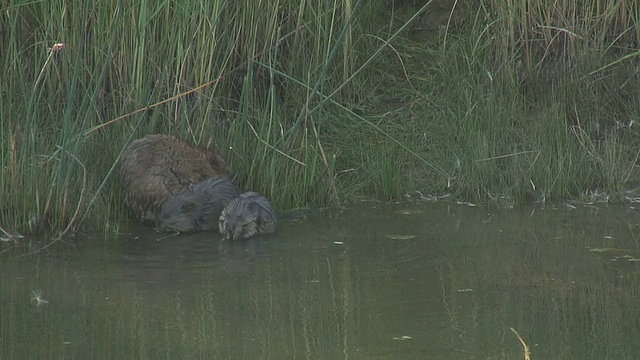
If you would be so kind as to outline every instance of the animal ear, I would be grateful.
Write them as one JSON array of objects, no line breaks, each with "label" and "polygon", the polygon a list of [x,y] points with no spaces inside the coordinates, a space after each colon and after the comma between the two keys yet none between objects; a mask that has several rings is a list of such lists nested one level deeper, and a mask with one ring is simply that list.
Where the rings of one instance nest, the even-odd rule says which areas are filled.
[{"label": "animal ear", "polygon": [[256,208],[257,218],[256,222],[260,225],[267,224],[273,222],[271,214],[264,208],[258,204],[256,203],[255,202]]}]

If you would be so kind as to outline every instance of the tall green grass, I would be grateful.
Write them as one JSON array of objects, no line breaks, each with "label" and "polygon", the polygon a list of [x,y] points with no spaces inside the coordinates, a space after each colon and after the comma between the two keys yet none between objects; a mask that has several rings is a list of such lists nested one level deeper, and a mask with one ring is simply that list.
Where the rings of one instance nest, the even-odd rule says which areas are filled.
[{"label": "tall green grass", "polygon": [[[194,144],[209,145],[225,155],[240,177],[241,186],[263,192],[282,208],[304,205],[322,205],[337,197],[330,152],[323,155],[320,123],[325,115],[322,110],[307,111],[319,104],[318,94],[338,86],[348,77],[359,56],[351,41],[379,2],[345,1],[298,2],[290,1],[260,2],[227,2],[214,0],[201,2],[102,2],[85,7],[69,6],[59,1],[4,6],[2,28],[6,46],[0,57],[2,64],[2,163],[8,176],[2,176],[3,229],[8,232],[48,230],[54,233],[77,230],[81,224],[87,228],[117,229],[127,216],[115,172],[117,157],[130,140],[151,133],[171,133]],[[297,83],[288,83],[287,79],[297,79]]]},{"label": "tall green grass", "polygon": [[[510,202],[577,197],[587,194],[621,191],[627,183],[637,181],[639,102],[640,78],[637,68],[637,45],[640,41],[636,25],[640,11],[637,4],[610,2],[577,5],[567,2],[543,3],[488,2],[462,8],[457,2],[440,1],[409,30],[406,38],[397,39],[371,67],[362,84],[366,108],[375,108],[388,135],[423,157],[427,162],[398,152],[386,152],[397,158],[395,171],[404,175],[393,180],[400,191],[415,195],[451,193],[463,199],[480,201],[509,198]],[[555,19],[576,20],[571,28],[579,32],[585,41],[559,42],[558,36],[567,34],[562,27],[548,18],[540,18],[543,11],[554,12]],[[390,26],[391,31],[403,25],[416,9],[398,7],[401,21]],[[546,32],[528,32],[533,18],[537,19],[535,29],[555,29],[555,37]],[[377,185],[387,182],[385,165],[380,165]],[[389,155],[377,157],[384,164]],[[371,129],[368,124],[355,132]],[[369,86],[377,76],[376,87]],[[391,189],[388,185],[374,189]],[[363,175],[360,183],[367,183]]]},{"label": "tall green grass", "polygon": [[627,124],[640,119],[638,72],[634,60],[638,55],[638,5],[632,2],[601,1],[591,4],[498,1],[463,7],[457,2],[305,1],[280,0],[272,2],[211,0],[196,2],[101,2],[72,7],[61,1],[2,5],[1,36],[0,160],[5,174],[0,179],[3,231],[66,233],[83,229],[117,231],[128,217],[116,173],[118,156],[131,140],[152,133],[170,133],[194,144],[213,146],[229,160],[242,188],[262,192],[281,209],[303,206],[341,206],[359,199],[397,200],[406,194],[449,193],[472,201],[508,196],[519,200],[572,196],[592,188],[621,189],[626,182],[636,179],[638,132]]}]

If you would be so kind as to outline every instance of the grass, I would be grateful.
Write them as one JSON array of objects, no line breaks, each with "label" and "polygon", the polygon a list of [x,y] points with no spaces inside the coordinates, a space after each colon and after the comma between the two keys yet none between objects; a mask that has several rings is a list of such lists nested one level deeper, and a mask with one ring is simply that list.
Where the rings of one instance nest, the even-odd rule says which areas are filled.
[{"label": "grass", "polygon": [[3,41],[0,110],[0,160],[5,173],[0,180],[3,231],[66,234],[81,229],[117,231],[128,219],[116,174],[118,156],[131,140],[152,133],[170,133],[195,144],[209,145],[223,153],[238,176],[241,188],[262,192],[281,210],[302,206],[343,206],[363,199],[389,201],[419,194],[451,193],[464,200],[485,201],[508,198],[514,202],[582,196],[588,189],[616,193],[637,179],[638,133],[634,123],[640,122],[640,81],[635,60],[639,54],[638,4],[607,1],[578,5],[568,1],[526,3],[503,1],[462,7],[456,2],[402,3],[327,0],[313,3],[282,0],[270,3],[248,1],[233,3],[212,0],[200,2],[123,2],[71,8],[59,1],[4,5],[0,24]]}]

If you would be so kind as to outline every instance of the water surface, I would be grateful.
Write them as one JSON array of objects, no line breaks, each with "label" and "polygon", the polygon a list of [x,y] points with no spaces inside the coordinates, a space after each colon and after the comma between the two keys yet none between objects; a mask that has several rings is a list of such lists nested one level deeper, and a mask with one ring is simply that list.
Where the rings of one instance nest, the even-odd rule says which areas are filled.
[{"label": "water surface", "polygon": [[120,236],[79,239],[77,247],[58,247],[54,255],[0,258],[0,359],[477,359],[523,359],[523,348],[513,329],[530,349],[532,359],[636,359],[640,357],[640,243],[638,233],[639,211],[629,206],[579,205],[575,208],[540,206],[501,210],[452,204],[432,204],[421,206],[398,206],[312,213],[305,218],[281,222],[276,235],[234,243],[222,242],[214,232],[164,238],[148,228],[134,227]]}]

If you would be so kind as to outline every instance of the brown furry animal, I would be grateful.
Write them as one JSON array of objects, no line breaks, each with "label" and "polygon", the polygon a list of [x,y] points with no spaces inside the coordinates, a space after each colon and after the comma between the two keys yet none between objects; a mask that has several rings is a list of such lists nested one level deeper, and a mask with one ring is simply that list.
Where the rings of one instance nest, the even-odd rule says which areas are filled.
[{"label": "brown furry animal", "polygon": [[186,190],[193,185],[215,176],[230,180],[233,176],[224,159],[218,154],[210,150],[193,147],[171,136],[158,134],[143,137],[132,142],[123,152],[120,164],[120,178],[125,191],[125,202],[133,211],[140,222],[147,223],[155,222],[160,209],[169,196]]},{"label": "brown furry animal", "polygon": [[240,190],[230,182],[220,178],[215,177],[194,185],[191,189],[184,192],[173,195],[164,203],[158,217],[158,229],[162,231],[170,231],[187,232],[217,229],[216,225],[223,209],[235,198],[239,196]]},{"label": "brown furry animal", "polygon": [[225,207],[220,216],[218,223],[220,233],[223,234],[226,239],[235,240],[251,237],[257,235],[274,233],[276,228],[277,218],[272,205],[264,196],[254,192],[245,192],[233,200]]}]

